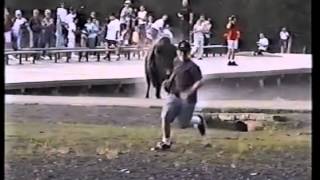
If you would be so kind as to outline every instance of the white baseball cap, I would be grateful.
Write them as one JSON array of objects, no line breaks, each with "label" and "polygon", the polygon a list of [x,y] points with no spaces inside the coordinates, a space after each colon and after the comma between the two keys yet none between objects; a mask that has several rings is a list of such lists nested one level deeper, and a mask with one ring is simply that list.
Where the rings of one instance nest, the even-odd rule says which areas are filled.
[{"label": "white baseball cap", "polygon": [[131,0],[125,0],[124,4],[131,4]]},{"label": "white baseball cap", "polygon": [[21,10],[16,10],[15,13],[15,15],[22,15],[22,14]]}]

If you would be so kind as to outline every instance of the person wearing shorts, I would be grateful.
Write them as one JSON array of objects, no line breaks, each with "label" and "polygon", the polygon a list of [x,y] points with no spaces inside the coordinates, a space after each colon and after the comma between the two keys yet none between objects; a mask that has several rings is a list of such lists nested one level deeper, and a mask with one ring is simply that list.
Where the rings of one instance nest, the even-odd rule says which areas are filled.
[{"label": "person wearing shorts", "polygon": [[[120,21],[116,18],[114,13],[112,13],[109,18],[110,21],[108,25],[107,26],[106,43],[107,41],[107,49],[116,49],[116,53],[118,57],[117,60],[120,60],[120,56],[119,52],[117,48],[118,48],[118,41],[120,38]],[[111,55],[110,57],[111,52],[109,51],[107,52],[106,53],[106,57],[104,57],[104,59],[108,59],[109,62],[111,59]]]},{"label": "person wearing shorts", "polygon": [[227,36],[228,52],[227,54],[229,63],[228,61],[228,65],[230,66],[237,66],[236,62],[235,61],[235,52],[238,48],[238,44],[240,36],[240,32],[237,27],[236,24],[236,17],[233,15],[228,19],[229,21],[226,27],[228,31]]},{"label": "person wearing shorts", "polygon": [[201,71],[198,65],[197,65],[190,59],[191,53],[191,47],[190,43],[184,40],[178,44],[178,52],[177,52],[180,63],[175,67],[173,72],[169,79],[164,81],[165,90],[169,93],[162,110],[161,116],[162,122],[162,132],[163,134],[162,141],[157,143],[155,150],[163,150],[171,148],[171,139],[170,141],[171,129],[170,124],[176,120],[177,120],[180,127],[184,129],[189,127],[193,124],[197,126],[201,135],[204,136],[205,134],[205,124],[204,119],[200,116],[192,116],[197,102],[197,91],[203,84]]}]

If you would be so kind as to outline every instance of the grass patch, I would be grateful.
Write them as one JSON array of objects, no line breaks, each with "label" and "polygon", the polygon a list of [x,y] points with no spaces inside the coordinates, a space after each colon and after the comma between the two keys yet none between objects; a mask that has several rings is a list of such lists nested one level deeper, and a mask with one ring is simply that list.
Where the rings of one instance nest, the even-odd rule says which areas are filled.
[{"label": "grass patch", "polygon": [[[36,123],[5,123],[5,153],[7,157],[18,156],[32,156],[36,154],[64,153],[73,152],[81,156],[89,156],[99,154],[106,154],[108,158],[115,158],[123,153],[134,152],[153,153],[148,150],[161,138],[161,133],[159,128],[147,127],[122,127],[103,125],[73,124],[58,124]],[[182,130],[174,129],[173,136],[176,143],[171,153],[164,156],[169,159],[175,159],[178,163],[191,161],[198,163],[203,160],[212,161],[216,162],[223,159],[237,160],[248,157],[256,152],[262,152],[266,154],[269,152],[282,152],[302,150],[311,150],[311,136],[298,136],[296,131],[263,131],[247,133],[230,132],[230,131],[209,130],[207,137],[201,138],[196,130]]]}]

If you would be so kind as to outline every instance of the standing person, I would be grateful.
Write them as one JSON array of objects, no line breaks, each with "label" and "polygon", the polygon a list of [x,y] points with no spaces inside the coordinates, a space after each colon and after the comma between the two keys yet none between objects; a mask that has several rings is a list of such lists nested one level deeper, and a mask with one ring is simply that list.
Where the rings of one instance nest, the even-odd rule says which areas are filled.
[{"label": "standing person", "polygon": [[[206,46],[210,44],[211,43],[212,29],[212,22],[211,18],[208,18],[204,23],[204,31],[205,29],[204,36],[204,46]],[[208,51],[209,53],[208,49],[209,50],[207,47],[205,50],[204,48],[204,53],[208,58]]]},{"label": "standing person", "polygon": [[23,38],[22,40],[24,34],[23,32],[24,30],[27,26],[27,21],[23,16],[22,18],[22,14],[21,10],[16,10],[15,13],[15,18],[13,22],[12,30],[13,48],[15,50],[21,49],[22,47],[23,42]]},{"label": "standing person", "polygon": [[[77,27],[76,29],[77,19],[74,19],[73,22],[68,24],[68,43],[67,47],[70,48],[75,48],[76,40],[76,33]],[[72,52],[71,56],[75,56],[74,52],[73,54]]]},{"label": "standing person", "polygon": [[196,53],[198,54],[197,56],[198,60],[202,60],[203,52],[204,40],[205,26],[204,28],[205,16],[203,15],[201,15],[199,19],[196,23],[193,28],[193,34],[194,44],[194,48],[191,54],[192,54],[193,57]]},{"label": "standing person", "polygon": [[41,40],[43,27],[42,26],[42,19],[39,14],[39,10],[38,9],[34,9],[33,12],[33,16],[30,20],[29,25],[30,23],[30,28],[32,32],[33,42],[33,48],[40,48],[41,46]]},{"label": "standing person", "polygon": [[153,17],[154,16],[150,15],[149,14],[146,26],[146,44],[151,44],[152,42],[152,34],[151,36],[152,32]]},{"label": "standing person", "polygon": [[7,8],[5,8],[4,11],[4,34],[5,44],[5,48],[11,48],[12,36],[12,31],[11,31],[13,24],[12,18]]},{"label": "standing person", "polygon": [[263,55],[263,52],[267,51],[268,46],[269,44],[269,40],[265,37],[263,33],[260,33],[259,36],[259,41],[257,43],[258,47],[257,51],[255,51],[253,55],[255,56],[258,55]]},{"label": "standing person", "polygon": [[189,0],[182,0],[182,8],[178,14],[177,13],[179,20],[180,28],[181,34],[182,32],[181,40],[185,40],[190,41],[190,33],[191,27],[193,23],[193,13],[190,5],[188,1]]},{"label": "standing person", "polygon": [[[115,48],[116,49],[116,53],[118,57],[117,56],[117,60],[120,60],[120,56],[118,48],[118,42],[120,35],[120,21],[116,18],[114,13],[112,13],[109,18],[110,22],[108,23],[107,30],[106,38],[105,38],[107,41],[107,50]],[[106,57],[104,57],[104,59],[108,59],[110,62],[111,58],[110,54],[111,55],[110,51],[107,51]]]},{"label": "standing person", "polygon": [[132,7],[130,7],[131,5],[131,0],[125,0],[123,7],[121,10],[120,15],[120,23],[122,24],[126,24],[128,28],[130,25],[130,19],[132,11],[130,8]]},{"label": "standing person", "polygon": [[91,48],[95,48],[97,45],[97,37],[98,35],[99,29],[98,25],[95,22],[94,23],[90,17],[88,20],[88,23],[86,25],[86,30],[88,34],[88,47]]},{"label": "standing person", "polygon": [[197,102],[197,90],[203,85],[202,74],[200,68],[190,59],[191,47],[190,43],[186,41],[183,41],[178,44],[178,60],[181,62],[175,67],[173,72],[169,79],[164,81],[165,90],[169,93],[162,110],[161,116],[162,122],[162,141],[158,143],[154,149],[157,150],[165,150],[171,148],[171,129],[170,124],[176,119],[177,119],[181,128],[188,128],[192,124],[196,124],[198,127],[200,133],[203,137],[205,134],[205,124],[204,119],[200,116],[193,116],[194,109]]},{"label": "standing person", "polygon": [[138,24],[140,40],[142,44],[145,44],[146,34],[146,29],[147,19],[148,21],[147,16],[148,15],[147,11],[146,11],[144,6],[140,6],[140,9],[137,15],[138,20]]},{"label": "standing person", "polygon": [[238,66],[235,61],[235,50],[239,49],[238,48],[238,44],[240,37],[240,32],[236,24],[236,18],[233,14],[232,16],[228,18],[228,23],[226,26],[227,30],[228,30],[227,34],[228,52],[227,54],[228,58],[228,65],[231,66]]},{"label": "standing person", "polygon": [[168,15],[164,14],[166,15],[161,16],[163,17],[159,19],[154,22],[151,26],[151,32],[152,40],[154,41],[158,40],[161,35],[163,30],[165,26],[165,24],[168,18]]},{"label": "standing person", "polygon": [[287,27],[283,27],[280,33],[280,52],[283,53],[287,52],[288,51],[288,47],[289,43],[290,35],[286,28]]},{"label": "standing person", "polygon": [[[51,16],[51,10],[47,9],[46,8],[44,15],[45,13],[45,16],[42,21],[42,25],[43,29],[42,34],[42,47],[44,48],[48,48],[55,47],[56,45],[56,34],[55,36],[56,27],[54,23],[54,19]],[[42,55],[45,55],[45,51],[44,54]]]},{"label": "standing person", "polygon": [[69,25],[69,24],[74,22],[74,20],[77,16],[76,11],[72,8],[74,7],[70,7],[69,11],[69,15],[68,13],[65,18],[65,22]]},{"label": "standing person", "polygon": [[66,22],[66,17],[68,13],[66,9],[65,10],[65,5],[63,2],[59,4],[61,5],[57,8],[56,13],[56,17],[59,18],[60,18],[61,22]]}]

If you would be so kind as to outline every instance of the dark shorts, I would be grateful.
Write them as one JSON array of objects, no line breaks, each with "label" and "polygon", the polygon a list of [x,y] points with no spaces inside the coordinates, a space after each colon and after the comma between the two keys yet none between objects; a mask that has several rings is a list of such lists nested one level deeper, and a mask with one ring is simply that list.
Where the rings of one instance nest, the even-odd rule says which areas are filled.
[{"label": "dark shorts", "polygon": [[281,38],[280,43],[280,45],[286,48],[288,44],[288,40],[282,40]]},{"label": "dark shorts", "polygon": [[117,47],[118,46],[118,42],[114,40],[107,40],[107,44],[108,48],[115,47]]},{"label": "dark shorts", "polygon": [[164,106],[163,105],[161,116],[162,120],[164,120],[168,123],[172,123],[177,118],[180,128],[186,128],[190,126],[191,124],[191,120],[193,116],[193,113],[195,108],[195,104],[191,104],[187,102],[186,101],[176,97],[175,95],[169,95],[166,100]]}]

